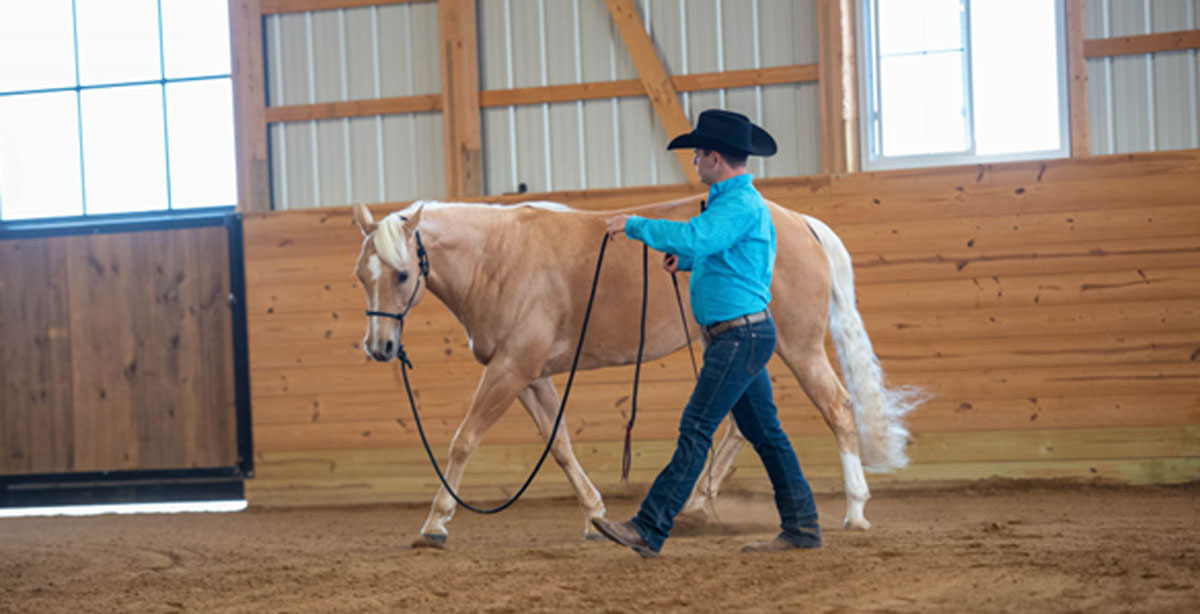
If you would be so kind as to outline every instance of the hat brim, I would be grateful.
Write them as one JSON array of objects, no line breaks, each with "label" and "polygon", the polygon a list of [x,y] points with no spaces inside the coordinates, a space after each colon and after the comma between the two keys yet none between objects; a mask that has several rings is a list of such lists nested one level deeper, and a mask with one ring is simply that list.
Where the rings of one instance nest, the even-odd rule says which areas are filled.
[{"label": "hat brim", "polygon": [[695,148],[727,151],[744,155],[771,156],[777,152],[777,145],[773,138],[765,130],[755,125],[751,125],[751,141],[749,150],[714,137],[694,131],[675,137],[668,145],[667,150]]}]

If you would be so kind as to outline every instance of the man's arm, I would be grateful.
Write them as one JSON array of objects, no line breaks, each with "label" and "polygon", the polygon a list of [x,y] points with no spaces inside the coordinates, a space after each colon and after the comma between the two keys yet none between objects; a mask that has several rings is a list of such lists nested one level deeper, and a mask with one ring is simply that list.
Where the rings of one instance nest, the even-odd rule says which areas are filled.
[{"label": "man's arm", "polygon": [[[692,259],[702,257],[728,249],[748,230],[755,218],[739,207],[712,207],[687,222],[643,218],[639,216],[631,216],[621,221],[622,230],[632,239],[641,240],[654,249]],[[610,220],[610,232],[613,225]]]}]

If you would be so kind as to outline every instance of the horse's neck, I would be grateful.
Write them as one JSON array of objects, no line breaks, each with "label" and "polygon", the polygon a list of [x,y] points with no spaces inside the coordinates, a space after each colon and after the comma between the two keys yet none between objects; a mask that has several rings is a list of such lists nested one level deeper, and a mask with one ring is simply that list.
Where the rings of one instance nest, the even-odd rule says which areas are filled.
[{"label": "horse's neck", "polygon": [[468,298],[479,267],[483,264],[494,220],[469,206],[458,210],[450,209],[426,212],[420,228],[430,260],[429,291],[442,302],[465,324],[470,316],[468,309]]}]

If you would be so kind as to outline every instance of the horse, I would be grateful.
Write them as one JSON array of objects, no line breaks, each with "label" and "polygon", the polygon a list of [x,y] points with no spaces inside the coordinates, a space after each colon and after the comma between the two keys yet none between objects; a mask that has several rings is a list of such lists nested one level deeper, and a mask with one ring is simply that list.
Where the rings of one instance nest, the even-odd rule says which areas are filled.
[{"label": "horse", "polygon": [[[353,206],[354,220],[365,238],[354,270],[366,293],[368,311],[403,315],[429,292],[446,305],[466,330],[474,358],[484,367],[472,401],[451,442],[444,474],[449,487],[457,490],[468,459],[516,397],[548,441],[560,403],[551,376],[570,369],[595,269],[596,249],[605,235],[605,219],[620,212],[684,222],[700,212],[701,196],[693,197],[616,211],[583,211],[548,202],[496,205],[418,201],[377,221],[362,203]],[[846,500],[845,528],[869,530],[863,508],[870,495],[864,471],[890,471],[907,465],[905,415],[924,400],[918,389],[888,387],[856,306],[850,256],[839,237],[823,222],[768,201],[779,242],[769,305],[778,329],[777,352],[834,433],[842,466]],[[579,370],[630,364],[636,360],[640,332],[629,321],[641,296],[639,244],[619,237],[612,240],[599,277],[588,333],[579,357]],[[686,335],[671,286],[657,272],[649,277],[643,360],[655,360],[683,347],[701,331],[688,310]],[[598,539],[590,521],[605,514],[603,498],[577,462],[565,423],[560,425],[550,452],[574,489],[584,516],[584,539]],[[699,480],[684,511],[705,510],[746,440],[732,423],[713,455],[709,476]],[[391,361],[401,350],[402,318],[368,315],[363,350],[376,361]],[[441,485],[413,547],[444,547],[456,503]],[[846,385],[839,380],[824,349],[826,331],[832,334]],[[681,275],[681,290],[686,289],[687,275]]]}]

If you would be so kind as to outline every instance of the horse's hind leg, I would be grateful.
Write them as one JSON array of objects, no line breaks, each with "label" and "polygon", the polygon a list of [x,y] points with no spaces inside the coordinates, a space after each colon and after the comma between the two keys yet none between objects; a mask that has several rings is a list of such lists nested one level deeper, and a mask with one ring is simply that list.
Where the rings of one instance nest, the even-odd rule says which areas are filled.
[{"label": "horse's hind leg", "polygon": [[730,417],[726,431],[720,442],[714,450],[709,463],[701,474],[690,496],[681,513],[690,515],[709,514],[709,507],[716,499],[720,485],[731,473],[732,465],[738,453],[747,441],[738,428],[734,419]]},{"label": "horse's hind leg", "polygon": [[[486,367],[477,387],[471,406],[459,427],[450,445],[449,458],[444,469],[444,475],[448,484],[457,492],[469,457],[478,447],[483,437],[505,412],[520,389],[524,388],[528,382],[502,363],[494,363]],[[438,487],[428,518],[412,547],[443,547],[447,537],[446,525],[452,517],[456,508],[456,502],[443,485]]]},{"label": "horse's hind leg", "polygon": [[[551,452],[554,458],[564,472],[575,491],[585,518],[584,539],[601,538],[592,526],[591,519],[604,517],[605,509],[600,493],[591,482],[579,464],[573,452],[565,420],[559,426]],[[560,400],[552,381],[548,378],[543,378],[534,381],[519,394],[519,398],[536,424],[544,439],[549,439],[560,404]]]},{"label": "horse's hind leg", "polygon": [[834,371],[821,343],[806,343],[792,346],[781,336],[778,351],[835,435],[842,466],[847,505],[844,527],[865,530],[871,527],[864,515],[864,505],[870,496],[859,453],[859,443],[855,423],[853,402]]}]

